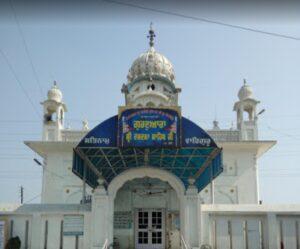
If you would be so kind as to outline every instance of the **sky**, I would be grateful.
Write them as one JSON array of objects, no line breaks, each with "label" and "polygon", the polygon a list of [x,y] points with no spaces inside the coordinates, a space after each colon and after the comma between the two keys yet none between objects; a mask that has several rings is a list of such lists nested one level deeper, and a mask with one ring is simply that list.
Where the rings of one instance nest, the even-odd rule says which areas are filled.
[{"label": "sky", "polygon": [[[2,4],[0,14],[0,93],[1,116],[0,121],[0,203],[15,203],[20,201],[19,188],[23,185],[25,202],[36,202],[40,201],[42,168],[33,162],[37,155],[24,145],[23,140],[40,140],[42,132],[42,107],[39,103],[44,100],[55,79],[63,93],[63,98],[68,108],[66,115],[66,124],[72,129],[81,129],[83,119],[87,119],[91,128],[107,118],[117,113],[117,107],[125,102],[120,90],[132,62],[141,53],[148,49],[147,33],[151,21],[156,32],[155,49],[163,54],[173,63],[177,84],[183,89],[179,99],[183,114],[205,129],[211,128],[213,119],[218,119],[221,128],[229,128],[236,125],[236,117],[232,110],[244,78],[253,89],[255,97],[261,102],[258,108],[267,110],[259,117],[259,137],[263,140],[277,140],[277,145],[258,160],[259,176],[260,198],[265,203],[300,203],[299,191],[300,187],[300,112],[299,108],[300,80],[299,68],[300,62],[300,40],[275,36],[198,20],[186,16],[198,17],[239,26],[300,38],[300,21],[297,17],[299,6],[276,8],[228,5],[221,6],[217,5],[175,4],[169,1],[163,2],[121,1],[121,3],[137,4],[152,10],[123,5],[119,2],[99,1],[91,1],[88,7],[81,0],[70,5],[48,4],[26,4],[11,1],[6,4]],[[168,15],[163,11],[175,12],[185,16]]]}]

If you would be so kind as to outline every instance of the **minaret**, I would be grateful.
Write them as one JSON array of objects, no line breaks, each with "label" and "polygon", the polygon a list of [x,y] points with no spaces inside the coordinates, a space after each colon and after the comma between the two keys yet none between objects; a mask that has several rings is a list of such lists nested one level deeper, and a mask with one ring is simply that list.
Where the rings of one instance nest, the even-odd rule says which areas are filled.
[{"label": "minaret", "polygon": [[[254,98],[252,89],[247,83],[245,79],[244,78],[244,83],[240,90],[239,89],[238,95],[239,101],[237,101],[234,105],[234,111],[236,111],[237,115],[237,128],[240,132],[240,140],[257,140],[258,138],[257,119],[257,115],[256,106],[261,102]],[[247,114],[247,116],[244,115]]]},{"label": "minaret", "polygon": [[54,83],[52,87],[48,92],[47,96],[47,100],[41,103],[43,106],[43,112],[44,116],[43,125],[43,138],[41,138],[45,141],[60,141],[61,139],[61,131],[64,127],[64,114],[67,110],[66,106],[62,101],[62,93],[58,87],[56,82],[54,80]]}]

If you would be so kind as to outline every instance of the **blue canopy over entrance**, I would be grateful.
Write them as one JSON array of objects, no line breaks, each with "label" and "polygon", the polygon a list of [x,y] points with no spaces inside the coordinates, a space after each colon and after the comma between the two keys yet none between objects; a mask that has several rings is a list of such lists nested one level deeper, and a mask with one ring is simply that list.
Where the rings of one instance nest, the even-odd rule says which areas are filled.
[{"label": "blue canopy over entrance", "polygon": [[[136,167],[146,166],[159,168],[170,172],[177,176],[187,188],[189,184],[189,179],[193,179],[195,184],[199,191],[201,190],[223,171],[222,162],[222,151],[205,131],[191,121],[183,117],[174,118],[172,112],[166,113],[153,109],[139,109],[134,113],[130,112],[127,116],[123,118],[119,115],[114,116],[101,123],[89,132],[80,142],[74,150],[72,171],[93,188],[98,185],[97,181],[99,177],[103,178],[107,186],[111,182],[113,178],[128,169]],[[136,119],[138,113],[142,119]],[[162,119],[161,113],[166,118]]]}]

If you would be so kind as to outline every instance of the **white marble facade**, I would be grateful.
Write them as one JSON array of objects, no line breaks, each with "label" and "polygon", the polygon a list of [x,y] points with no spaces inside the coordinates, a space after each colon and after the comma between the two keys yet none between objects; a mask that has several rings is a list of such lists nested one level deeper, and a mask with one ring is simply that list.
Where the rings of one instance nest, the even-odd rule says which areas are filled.
[{"label": "white marble facade", "polygon": [[[96,190],[86,186],[86,192],[92,198],[90,203],[80,204],[82,197],[83,183],[72,171],[72,157],[73,149],[81,139],[89,130],[87,121],[84,121],[82,130],[72,130],[64,128],[64,119],[67,108],[61,92],[56,84],[49,90],[47,98],[42,104],[44,109],[43,135],[41,141],[28,141],[24,143],[44,159],[43,166],[42,204],[26,204],[11,212],[0,212],[0,218],[7,223],[7,236],[19,236],[22,242],[22,248],[41,249],[73,248],[96,249],[109,247],[114,242],[115,248],[157,249],[162,248],[218,248],[222,249],[249,248],[267,248],[271,249],[280,248],[282,242],[289,249],[299,249],[300,206],[259,205],[258,176],[259,158],[277,142],[259,140],[257,127],[258,119],[256,108],[259,101],[255,99],[251,87],[245,82],[238,94],[238,99],[234,106],[234,110],[237,114],[237,127],[233,129],[221,129],[215,121],[213,129],[207,131],[223,149],[224,172],[199,193],[192,184],[186,189],[177,177],[166,171],[149,167],[142,167],[128,170],[114,178],[107,189],[100,183]],[[181,89],[175,84],[175,74],[171,62],[155,50],[152,41],[149,50],[139,56],[133,63],[127,76],[128,82],[122,86],[122,92],[125,96],[125,106],[130,107],[171,107],[178,106],[178,100]],[[136,222],[143,219],[138,215],[145,216],[150,215],[152,224],[161,221],[161,225],[156,224],[157,238],[152,234],[152,241],[164,241],[144,248],[137,240],[137,233],[143,231]],[[67,219],[75,217],[83,221],[82,226],[83,233],[75,236],[66,235],[64,229]],[[244,111],[249,115],[244,119]]]}]

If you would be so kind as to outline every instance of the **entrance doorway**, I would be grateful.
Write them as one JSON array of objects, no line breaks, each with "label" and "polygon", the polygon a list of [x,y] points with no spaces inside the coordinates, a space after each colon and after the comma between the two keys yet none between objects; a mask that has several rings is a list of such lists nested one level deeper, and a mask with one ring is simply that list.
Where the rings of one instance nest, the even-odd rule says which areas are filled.
[{"label": "entrance doorway", "polygon": [[164,248],[176,249],[180,248],[178,239],[180,232],[180,202],[178,197],[181,192],[176,192],[167,181],[163,181],[158,178],[153,178],[145,177],[132,179],[126,182],[118,190],[114,202],[114,226],[113,233],[114,241],[120,245],[120,249],[166,249]]},{"label": "entrance doorway", "polygon": [[165,244],[165,209],[137,209],[135,212],[135,249],[163,249]]}]

